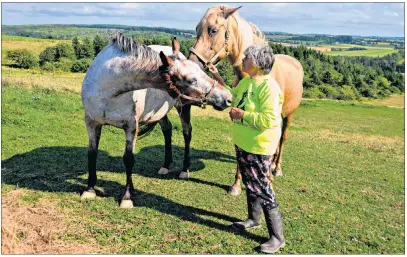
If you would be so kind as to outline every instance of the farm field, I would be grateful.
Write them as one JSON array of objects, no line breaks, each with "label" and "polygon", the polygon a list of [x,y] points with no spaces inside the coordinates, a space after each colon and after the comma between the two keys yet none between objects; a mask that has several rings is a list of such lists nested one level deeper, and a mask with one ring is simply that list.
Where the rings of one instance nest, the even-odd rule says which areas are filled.
[{"label": "farm field", "polygon": [[345,51],[329,51],[323,52],[329,55],[338,56],[336,55],[345,56],[362,56],[377,57],[381,57],[390,54],[395,53],[398,51],[391,47],[385,46],[364,46],[348,44],[340,44],[336,45],[321,45],[321,47],[326,48],[343,48],[360,47],[367,48],[367,50]]},{"label": "farm field", "polygon": [[[381,57],[390,54],[398,52],[387,45],[373,46],[375,47],[349,44],[336,44],[338,45],[332,44],[333,45],[324,44],[326,45],[312,46],[307,46],[308,48],[322,52],[329,55],[336,56],[360,56],[377,57]],[[353,47],[360,47],[367,48],[367,50],[344,51],[331,51],[332,48],[341,48],[345,49]],[[287,46],[298,46],[298,44],[285,43],[281,43],[282,45]]]},{"label": "farm field", "polygon": [[67,43],[71,44],[71,40],[63,40],[41,39],[27,37],[12,36],[2,35],[2,56],[3,64],[10,63],[6,55],[8,50],[26,49],[33,53],[33,54],[38,55],[44,50],[48,47],[57,45],[59,43]]},{"label": "farm field", "polygon": [[[264,220],[261,229],[243,233],[233,230],[229,225],[234,221],[246,218],[245,194],[235,197],[226,194],[234,178],[235,159],[230,133],[231,125],[225,112],[193,108],[193,137],[191,145],[191,179],[181,181],[176,177],[182,165],[183,149],[182,127],[176,113],[171,111],[169,117],[173,124],[173,142],[174,164],[169,175],[163,176],[157,174],[164,157],[163,137],[159,126],[147,137],[137,141],[133,179],[136,188],[134,209],[120,209],[118,201],[123,191],[125,177],[122,156],[124,149],[124,132],[112,127],[103,127],[98,160],[98,189],[101,195],[95,200],[82,202],[79,197],[87,182],[87,136],[79,91],[83,74],[58,73],[50,74],[2,68],[2,253],[49,253],[194,254],[257,254],[255,247],[262,241],[267,240],[267,231]],[[405,252],[404,215],[404,110],[349,102],[327,101],[303,101],[294,118],[285,151],[283,169],[285,176],[276,179],[275,188],[283,215],[287,245],[280,253],[290,254],[401,254]]]},{"label": "farm field", "polygon": [[405,94],[403,93],[404,94],[394,95],[393,95],[385,99],[383,99],[371,100],[370,103],[374,105],[383,106],[394,107],[401,108],[405,108]]}]

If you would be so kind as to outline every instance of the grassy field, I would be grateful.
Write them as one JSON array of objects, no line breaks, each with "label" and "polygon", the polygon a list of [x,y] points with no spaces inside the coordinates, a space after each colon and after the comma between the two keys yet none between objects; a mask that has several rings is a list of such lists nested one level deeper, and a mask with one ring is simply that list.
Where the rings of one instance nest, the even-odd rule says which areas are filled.
[{"label": "grassy field", "polygon": [[[329,55],[336,56],[360,56],[377,57],[381,57],[390,54],[395,53],[398,51],[387,45],[380,45],[372,47],[370,46],[364,46],[349,44],[322,44],[317,46],[307,46],[308,48],[322,52]],[[338,48],[347,49],[354,47],[360,47],[367,48],[367,50],[345,51],[331,51],[332,48]],[[285,43],[281,43],[282,45],[287,46],[293,46],[295,47],[299,45],[297,44]]]},{"label": "grassy field", "polygon": [[[95,200],[81,202],[79,196],[86,184],[87,137],[79,91],[82,74],[40,74],[13,69],[2,69],[2,253],[70,253],[207,254],[256,254],[255,246],[268,238],[266,226],[252,232],[240,233],[230,227],[231,222],[246,218],[245,196],[232,197],[226,193],[234,178],[235,161],[227,113],[193,108],[193,128],[191,178],[187,180],[176,179],[182,165],[183,147],[182,128],[175,112],[171,110],[170,117],[173,124],[174,165],[168,177],[156,174],[164,158],[163,138],[159,126],[147,137],[136,143],[136,162],[133,176],[136,192],[134,197],[135,208],[128,210],[120,209],[118,204],[125,180],[122,158],[125,143],[123,131],[110,127],[103,128],[98,161],[98,189],[102,194]],[[304,101],[295,116],[286,147],[283,170],[286,176],[276,179],[275,187],[283,215],[287,245],[280,253],[287,254],[401,254],[405,252],[404,215],[404,110],[400,109],[333,101]]]},{"label": "grassy field", "polygon": [[[328,50],[323,52],[329,55],[338,56],[360,56],[377,57],[381,57],[392,53],[396,53],[398,51],[388,46],[364,46],[348,44],[339,44],[337,45],[322,45],[319,47],[326,49],[330,49]],[[367,50],[347,51],[331,51],[330,48],[350,48],[352,47],[360,47],[367,48]]]},{"label": "grassy field", "polygon": [[405,108],[405,95],[404,93],[402,94],[393,95],[385,99],[375,100],[371,100],[370,103],[374,105],[383,106],[394,107],[401,108]]},{"label": "grassy field", "polygon": [[14,36],[2,35],[2,64],[6,64],[11,63],[7,57],[7,52],[10,50],[22,49],[26,49],[33,53],[33,54],[38,55],[47,47],[54,46],[59,43],[71,43],[71,40],[62,40],[42,39],[26,37]]}]

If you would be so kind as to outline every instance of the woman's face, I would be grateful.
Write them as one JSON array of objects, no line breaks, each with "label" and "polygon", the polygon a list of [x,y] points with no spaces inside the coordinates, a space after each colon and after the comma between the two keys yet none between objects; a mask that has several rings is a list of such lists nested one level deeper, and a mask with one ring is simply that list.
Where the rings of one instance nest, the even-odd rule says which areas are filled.
[{"label": "woman's face", "polygon": [[246,55],[242,61],[242,70],[250,75],[251,74],[255,74],[258,70],[258,69],[255,65],[252,58],[248,58]]}]

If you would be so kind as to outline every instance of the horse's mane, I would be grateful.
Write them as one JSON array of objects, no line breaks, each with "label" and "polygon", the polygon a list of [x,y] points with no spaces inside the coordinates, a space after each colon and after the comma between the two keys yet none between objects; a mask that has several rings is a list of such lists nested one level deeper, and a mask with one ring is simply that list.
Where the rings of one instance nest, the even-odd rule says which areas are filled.
[{"label": "horse's mane", "polygon": [[145,45],[140,43],[136,41],[131,38],[126,37],[125,35],[120,32],[116,32],[110,39],[110,43],[117,46],[122,52],[131,54],[131,55],[135,57],[139,60],[144,61],[161,63],[161,61],[158,53],[153,50]]},{"label": "horse's mane", "polygon": [[[236,60],[234,66],[240,65],[243,58],[244,52],[246,48],[254,43],[254,33],[257,37],[260,42],[266,43],[264,34],[261,32],[257,26],[250,22],[248,22],[244,19],[236,12],[231,15],[236,21],[238,25],[238,29],[239,33],[238,32],[237,39],[238,47],[240,51],[239,55]],[[204,16],[200,22],[197,27],[197,32],[198,34],[202,33],[202,25],[206,22],[206,18],[211,14],[215,12],[217,13],[222,12],[230,8],[229,6],[225,5],[217,5],[208,9]]]}]

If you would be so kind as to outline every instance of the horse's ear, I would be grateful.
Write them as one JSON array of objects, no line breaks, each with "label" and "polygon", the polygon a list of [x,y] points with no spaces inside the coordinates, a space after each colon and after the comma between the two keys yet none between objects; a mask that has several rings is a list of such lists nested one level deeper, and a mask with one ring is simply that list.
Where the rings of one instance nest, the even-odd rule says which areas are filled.
[{"label": "horse's ear", "polygon": [[240,7],[234,8],[229,8],[229,9],[224,11],[223,14],[225,19],[226,19],[231,15],[236,12],[236,11],[242,7],[241,5]]},{"label": "horse's ear", "polygon": [[174,37],[172,41],[172,46],[173,56],[177,56],[180,50],[180,44],[176,37]]},{"label": "horse's ear", "polygon": [[160,58],[162,62],[164,67],[172,67],[174,64],[173,60],[165,55],[161,50],[160,53]]}]

